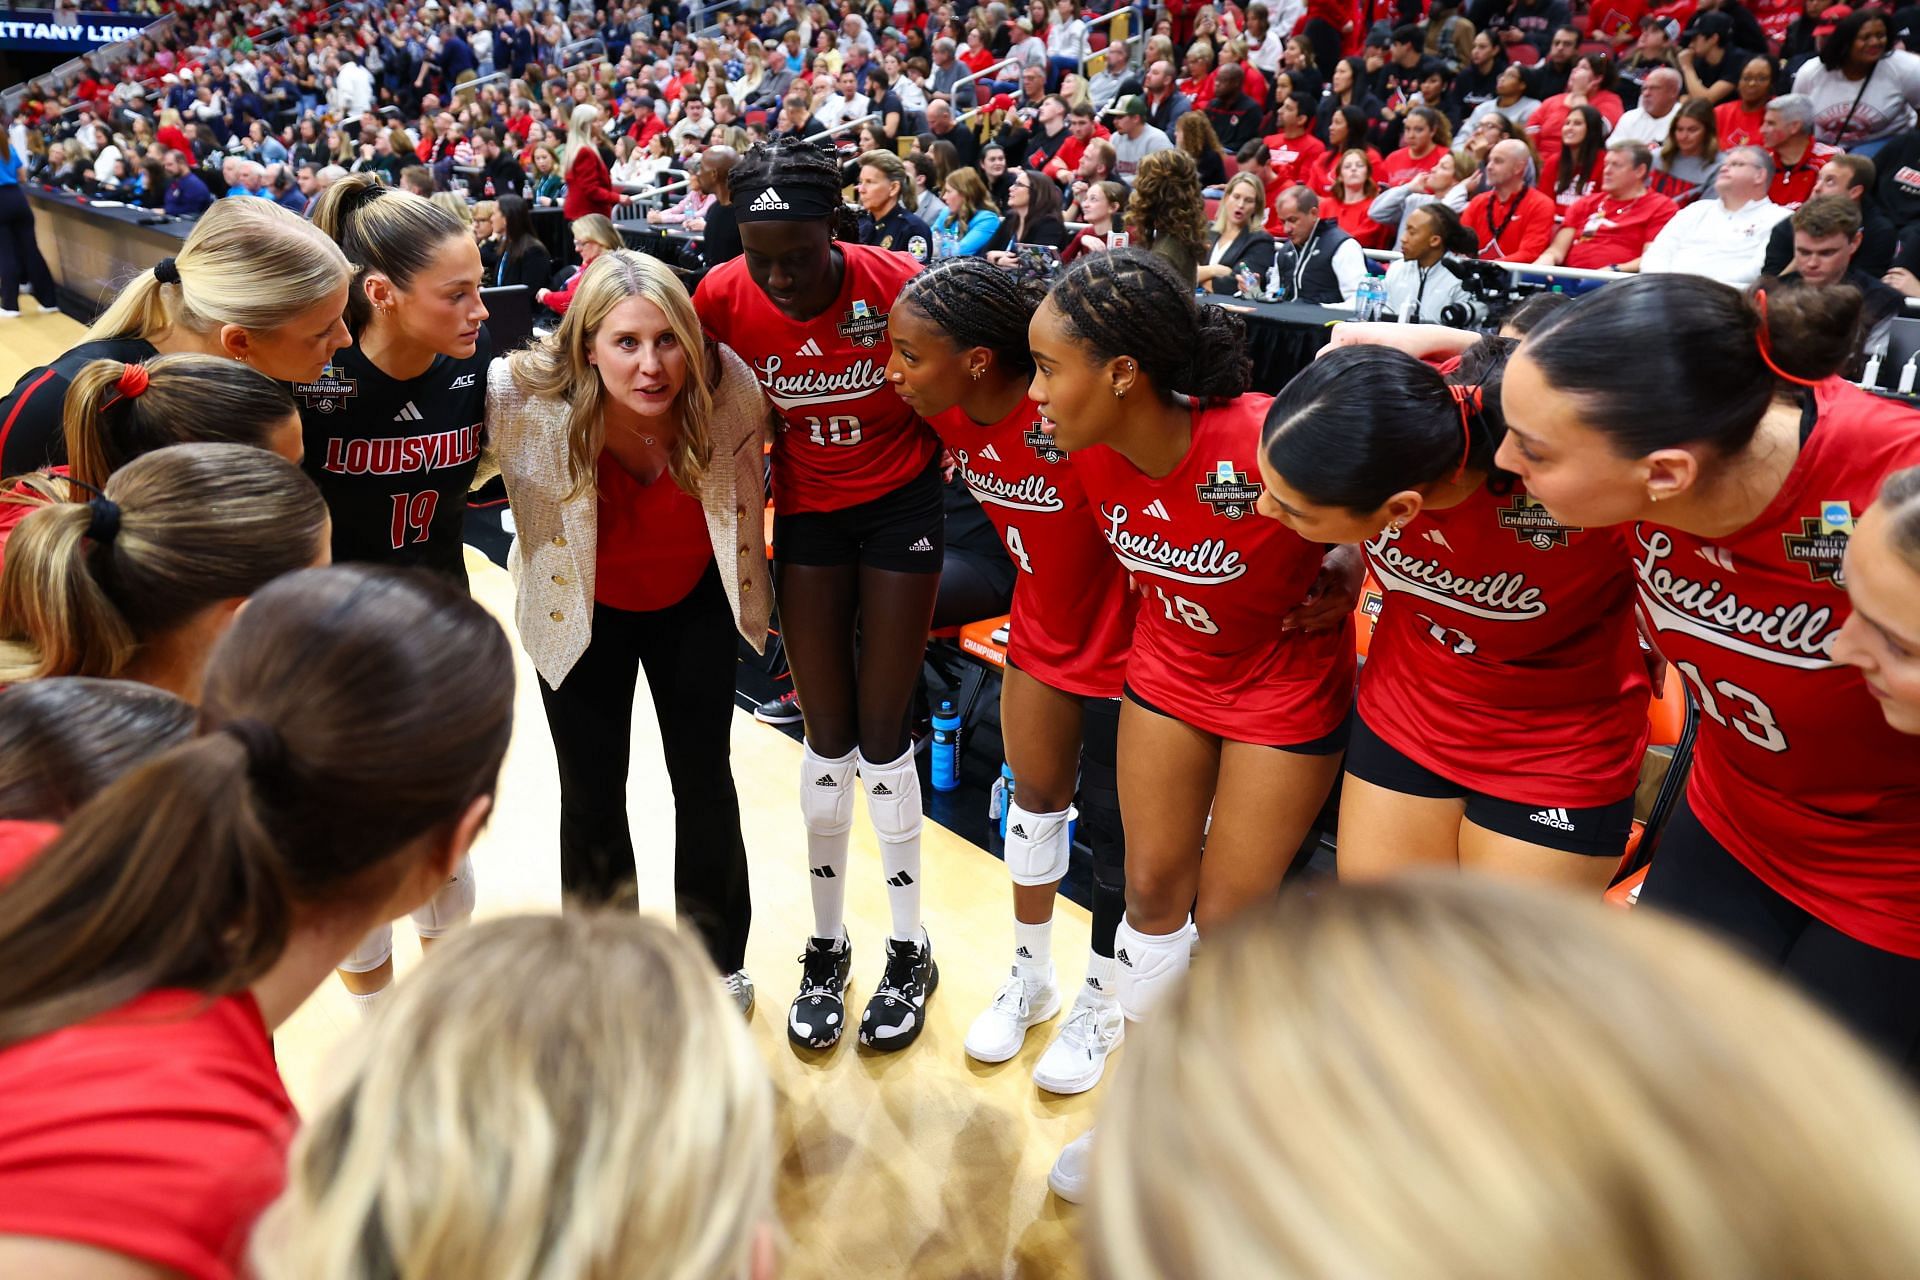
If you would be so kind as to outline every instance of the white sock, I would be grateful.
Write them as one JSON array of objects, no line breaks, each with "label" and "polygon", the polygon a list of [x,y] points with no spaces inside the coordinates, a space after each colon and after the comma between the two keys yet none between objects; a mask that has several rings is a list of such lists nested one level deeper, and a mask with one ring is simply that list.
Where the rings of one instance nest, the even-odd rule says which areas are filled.
[{"label": "white sock", "polygon": [[369,993],[347,992],[362,1016],[370,1016],[383,1004],[388,993],[391,989],[391,983],[386,987]]},{"label": "white sock", "polygon": [[878,764],[860,758],[860,774],[867,791],[869,816],[878,840],[887,887],[891,919],[891,937],[896,941],[918,945],[923,937],[921,907],[921,834],[923,819],[915,753],[910,749],[893,762]]},{"label": "white sock", "polygon": [[855,752],[836,759],[819,756],[808,743],[804,750],[801,784],[801,806],[806,832],[810,878],[809,882],[815,937],[833,939],[843,936],[845,889],[857,759]]},{"label": "white sock", "polygon": [[1051,920],[1037,924],[1028,924],[1016,920],[1014,926],[1016,946],[1014,966],[1029,983],[1045,980],[1051,973]]},{"label": "white sock", "polygon": [[1128,1021],[1140,1021],[1178,983],[1190,966],[1193,937],[1189,921],[1166,935],[1148,935],[1137,930],[1124,917],[1116,932],[1117,998]]},{"label": "white sock", "polygon": [[1086,989],[1103,1001],[1110,1002],[1115,998],[1116,960],[1112,957],[1105,957],[1090,951],[1085,983]]}]

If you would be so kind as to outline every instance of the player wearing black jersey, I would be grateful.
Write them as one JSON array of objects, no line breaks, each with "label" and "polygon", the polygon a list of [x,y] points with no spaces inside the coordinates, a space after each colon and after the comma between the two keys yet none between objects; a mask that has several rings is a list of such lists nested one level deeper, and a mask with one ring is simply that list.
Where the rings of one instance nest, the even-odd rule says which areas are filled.
[{"label": "player wearing black jersey", "polygon": [[[425,567],[467,585],[461,527],[483,442],[489,345],[478,246],[453,215],[415,194],[381,186],[371,174],[356,174],[333,184],[314,207],[314,224],[338,244],[356,271],[346,311],[354,341],[312,382],[293,385],[305,429],[305,468],[320,487],[332,515],[333,560]],[[375,1001],[392,982],[391,927],[375,929],[340,967],[342,980],[363,1008]],[[471,864],[463,857],[445,889],[412,915],[425,945],[471,916],[475,892]]]},{"label": "player wearing black jersey", "polygon": [[481,296],[482,268],[476,243],[448,213],[418,196],[381,186],[369,175],[353,175],[330,188],[315,209],[315,225],[337,242],[358,271],[347,307],[354,340],[315,381],[293,385],[304,424],[307,469],[326,496],[334,521],[334,559],[427,567],[465,584],[461,526],[483,442],[486,369],[491,353]]}]

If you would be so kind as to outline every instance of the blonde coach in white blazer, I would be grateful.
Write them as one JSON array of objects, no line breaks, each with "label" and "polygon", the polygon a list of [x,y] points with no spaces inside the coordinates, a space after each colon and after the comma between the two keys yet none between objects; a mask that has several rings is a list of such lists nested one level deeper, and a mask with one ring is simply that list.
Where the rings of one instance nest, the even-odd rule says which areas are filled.
[{"label": "blonde coach in white blazer", "polygon": [[487,415],[490,453],[504,480],[518,536],[510,556],[522,643],[535,662],[560,767],[562,885],[569,897],[587,903],[617,898],[636,876],[625,791],[637,669],[646,667],[676,806],[676,894],[744,1011],[754,991],[742,965],[752,910],[729,748],[737,631],[759,651],[767,635],[772,596],[763,535],[763,448],[769,437],[769,410],[749,368],[732,350],[705,340],[685,287],[663,263],[630,251],[604,253],[586,269],[558,331],[490,367]]}]

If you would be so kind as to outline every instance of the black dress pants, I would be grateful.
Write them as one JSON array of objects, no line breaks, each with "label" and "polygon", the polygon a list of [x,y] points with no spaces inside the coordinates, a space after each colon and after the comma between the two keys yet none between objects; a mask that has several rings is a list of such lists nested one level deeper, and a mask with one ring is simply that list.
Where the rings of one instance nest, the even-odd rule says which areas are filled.
[{"label": "black dress pants", "polygon": [[[678,911],[695,925],[721,973],[742,968],[751,918],[749,879],[730,755],[736,649],[734,620],[716,568],[712,566],[684,601],[654,612],[628,612],[595,603],[591,644],[556,690],[540,685],[559,765],[561,792],[560,846],[563,888],[570,900],[591,905],[618,898],[636,879],[635,855],[626,796],[637,669],[645,667],[675,801],[675,888]],[[642,838],[663,834],[650,824]]]}]

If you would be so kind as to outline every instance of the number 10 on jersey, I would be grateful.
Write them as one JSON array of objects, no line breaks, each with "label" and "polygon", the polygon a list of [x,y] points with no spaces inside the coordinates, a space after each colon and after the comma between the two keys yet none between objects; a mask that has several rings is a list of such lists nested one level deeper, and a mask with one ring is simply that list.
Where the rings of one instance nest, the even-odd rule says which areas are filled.
[{"label": "number 10 on jersey", "polygon": [[862,430],[860,419],[855,415],[833,415],[824,420],[814,415],[807,415],[810,442],[820,446],[853,446],[860,443]]}]

